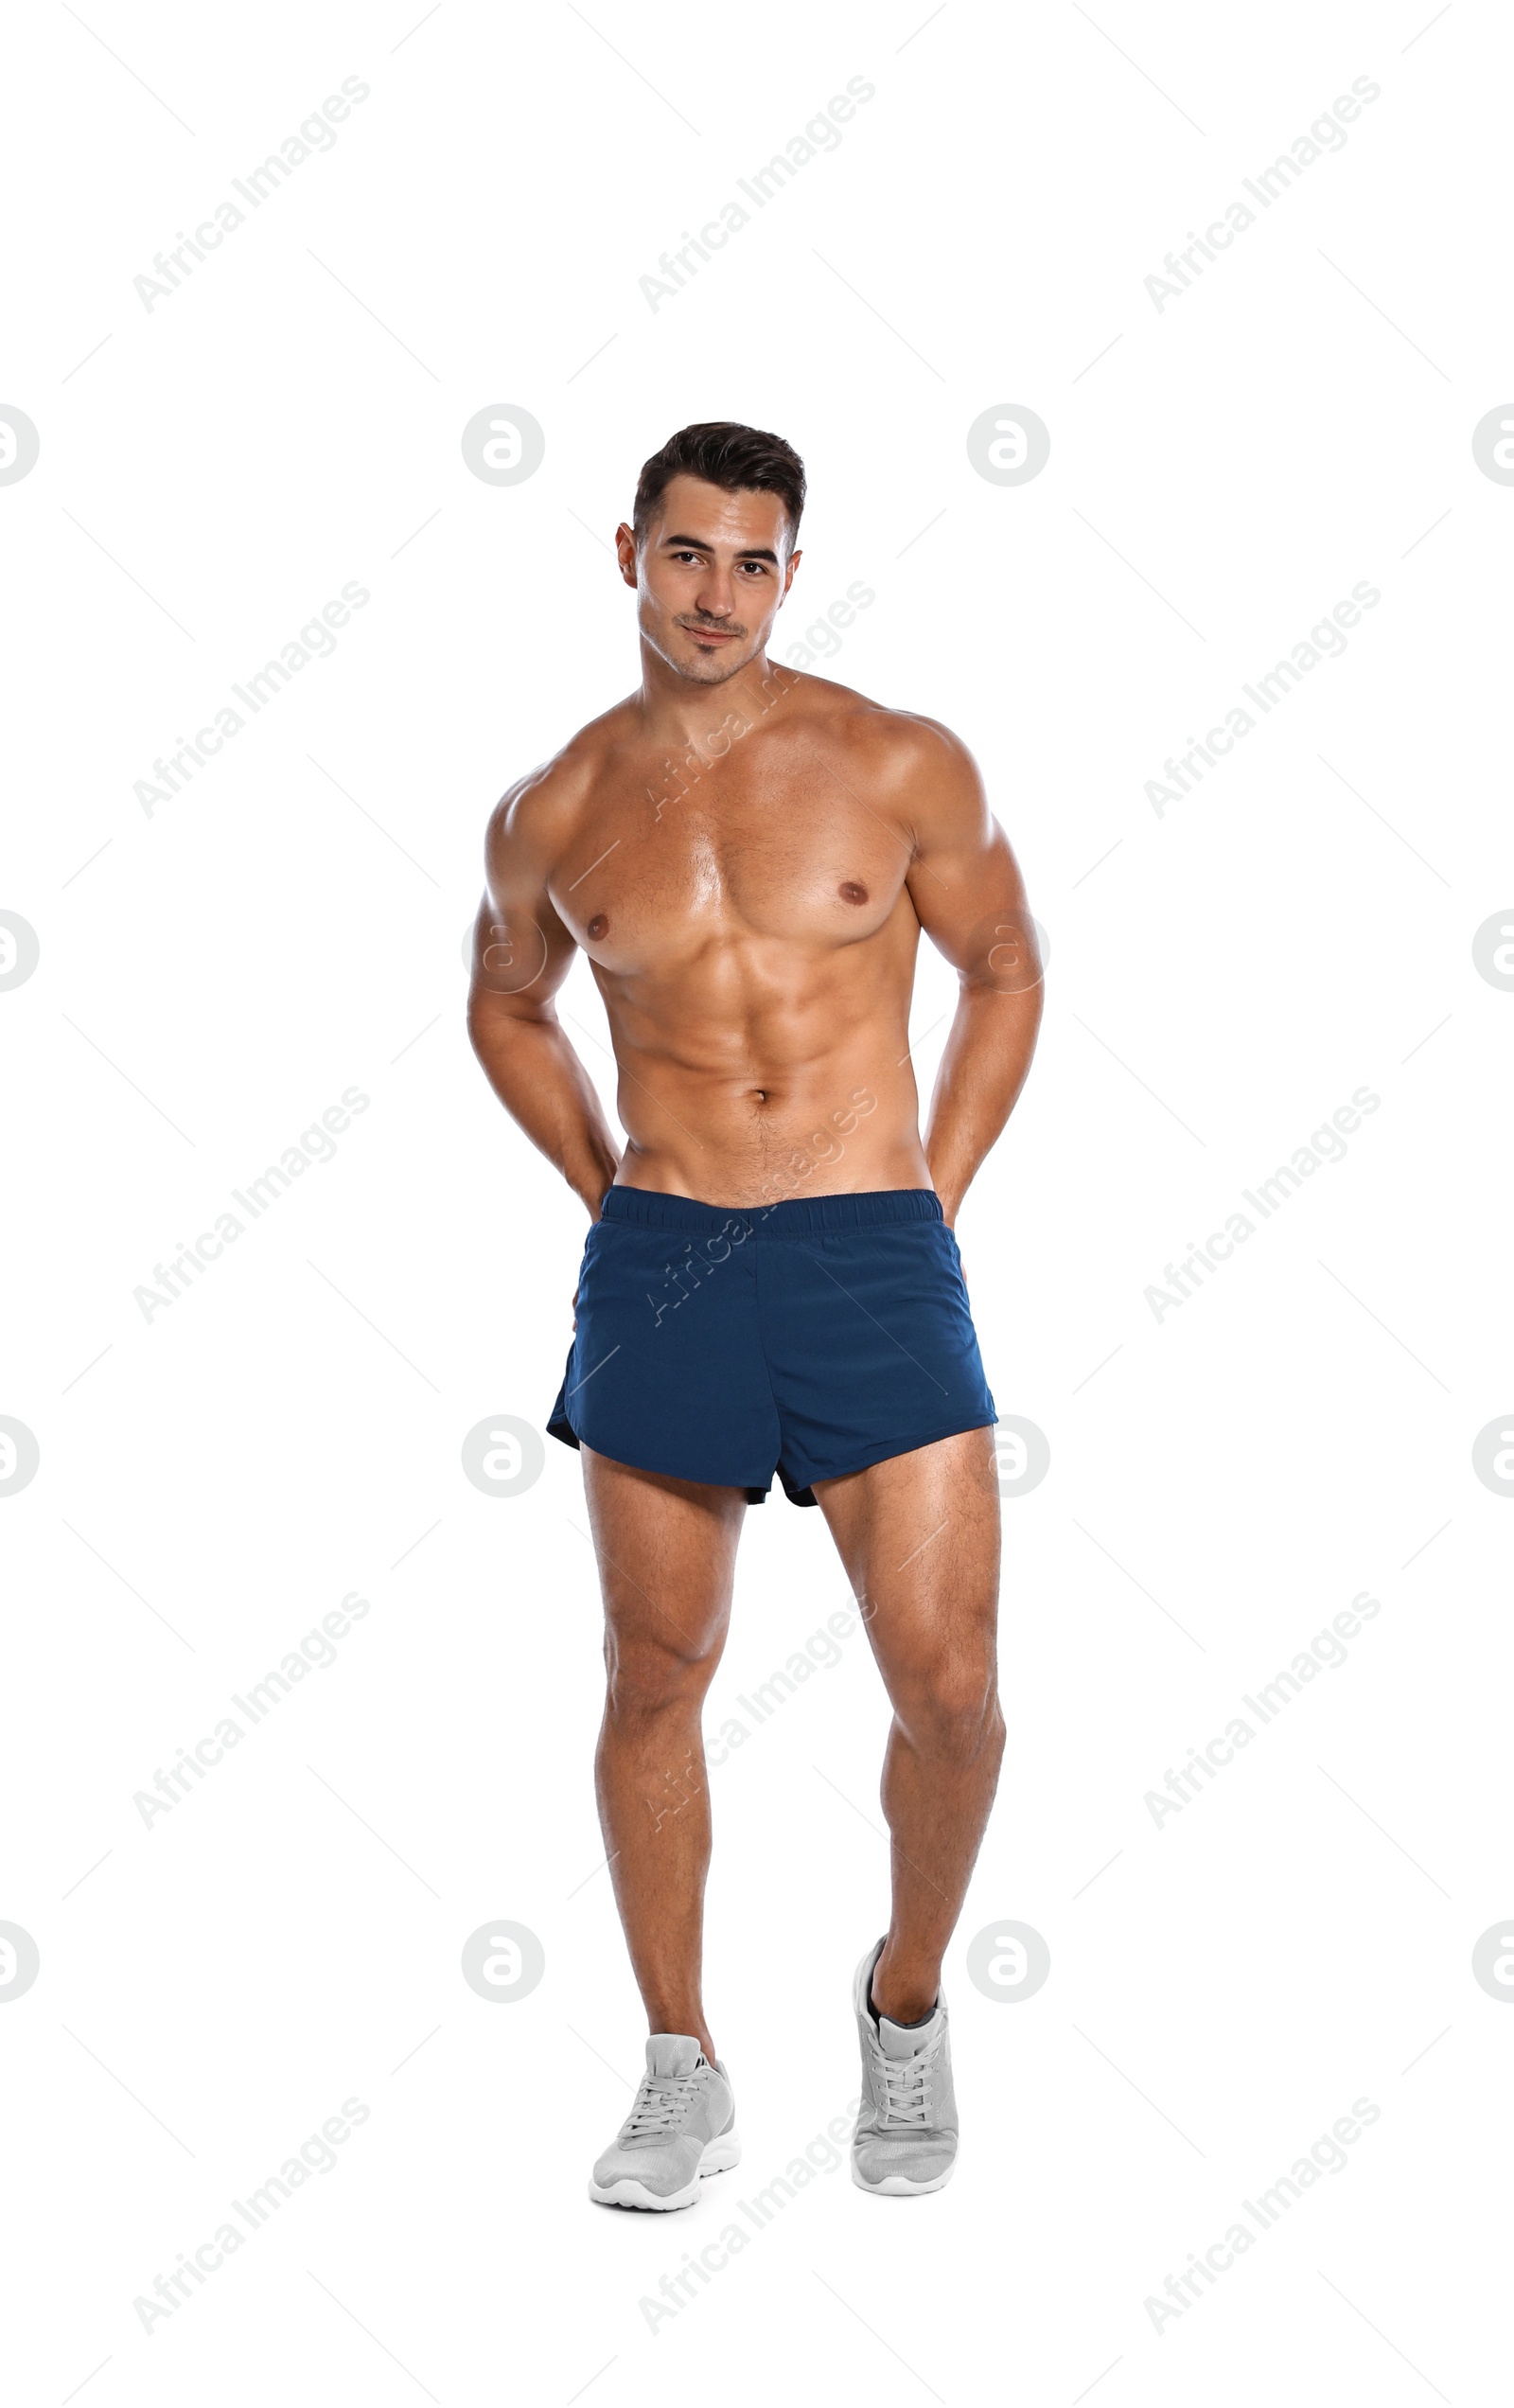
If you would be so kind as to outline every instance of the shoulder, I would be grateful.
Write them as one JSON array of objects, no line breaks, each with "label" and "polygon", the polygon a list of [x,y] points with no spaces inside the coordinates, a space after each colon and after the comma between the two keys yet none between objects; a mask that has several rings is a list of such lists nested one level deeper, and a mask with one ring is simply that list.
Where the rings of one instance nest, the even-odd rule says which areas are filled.
[{"label": "shoulder", "polygon": [[545,871],[572,838],[581,817],[601,783],[630,705],[627,699],[577,731],[556,752],[510,785],[490,812],[485,840],[486,858],[491,863],[509,858],[537,861]]},{"label": "shoulder", "polygon": [[962,834],[983,823],[987,808],[981,775],[970,748],[951,728],[923,714],[886,706],[854,690],[807,676],[803,683],[816,692],[804,698],[807,710],[835,742],[854,759],[875,801],[899,812],[920,839],[948,833]]}]

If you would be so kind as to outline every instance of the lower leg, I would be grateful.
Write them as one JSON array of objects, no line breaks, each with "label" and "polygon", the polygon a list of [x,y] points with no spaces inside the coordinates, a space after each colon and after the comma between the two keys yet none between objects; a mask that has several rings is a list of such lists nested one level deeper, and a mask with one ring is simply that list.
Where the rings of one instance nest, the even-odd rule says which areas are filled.
[{"label": "lower leg", "polygon": [[596,1757],[596,1793],[615,1894],[633,1970],[647,2013],[649,2030],[694,2035],[711,2059],[715,2052],[703,2010],[700,1981],[703,1894],[710,1855],[711,1831],[699,1713],[705,1686],[657,1704],[618,1696],[612,1679]]},{"label": "lower leg", "polygon": [[908,1726],[895,1714],[885,1758],[881,1797],[891,1837],[892,1910],[888,1937],[872,1976],[872,2004],[896,2022],[913,2022],[930,2011],[938,1995],[942,1955],[957,1921],[995,1790],[1006,1736],[1002,1715],[992,1683],[981,1713],[950,1723],[923,1711],[911,1715]]}]

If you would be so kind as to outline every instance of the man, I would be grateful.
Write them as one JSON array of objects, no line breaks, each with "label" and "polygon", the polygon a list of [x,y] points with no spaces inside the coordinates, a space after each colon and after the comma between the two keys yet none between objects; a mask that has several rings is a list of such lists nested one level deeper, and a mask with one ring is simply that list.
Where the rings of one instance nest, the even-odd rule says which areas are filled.
[{"label": "man", "polygon": [[[891,1836],[892,1920],[854,1979],[864,2081],[851,2163],[859,2187],[893,2195],[939,2189],[952,2173],[958,2136],[941,1965],[990,1811],[1005,1736],[995,1674],[999,1517],[993,1422],[953,1227],[963,1195],[1024,1084],[1040,1018],[1040,970],[1019,871],[965,748],[942,725],[769,664],[765,647],[797,569],[804,469],[787,442],[736,423],[686,427],[646,463],[617,556],[638,603],[642,684],[504,795],[490,820],[469,1013],[471,1040],[499,1098],[580,1197],[590,1218],[567,1371],[549,1427],[581,1453],[605,1603],[607,1698],[596,1765],[601,1821],[630,1957],[650,2022],[646,2075],[621,2134],[596,2164],[590,2196],[607,2204],[673,2210],[739,2155],[731,2091],[700,2000],[702,1899],[711,1845],[700,1708],[723,1650],[742,1518],[778,1473],[792,1502],[820,1507],[859,1602],[893,1711],[881,1791]],[[922,928],[959,972],[959,995],[923,1141],[907,1031],[914,962]],[[588,954],[614,1040],[624,1155],[552,1004],[578,947]]]}]

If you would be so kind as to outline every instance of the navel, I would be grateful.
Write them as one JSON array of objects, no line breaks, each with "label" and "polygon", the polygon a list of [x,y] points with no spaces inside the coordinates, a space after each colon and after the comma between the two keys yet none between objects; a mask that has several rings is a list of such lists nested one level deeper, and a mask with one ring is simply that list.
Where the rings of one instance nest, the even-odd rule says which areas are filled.
[{"label": "navel", "polygon": [[609,926],[607,915],[602,912],[596,914],[588,922],[587,932],[590,938],[597,940],[605,935]]},{"label": "navel", "polygon": [[853,905],[863,905],[869,900],[868,891],[864,885],[854,880],[842,883],[838,891],[842,898]]}]

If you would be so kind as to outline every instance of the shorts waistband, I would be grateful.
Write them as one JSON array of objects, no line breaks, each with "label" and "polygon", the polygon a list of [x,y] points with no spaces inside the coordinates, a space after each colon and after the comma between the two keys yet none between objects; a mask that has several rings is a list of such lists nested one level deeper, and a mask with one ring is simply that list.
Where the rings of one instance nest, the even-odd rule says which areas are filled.
[{"label": "shorts waistband", "polygon": [[606,1221],[673,1231],[695,1237],[723,1233],[734,1237],[739,1225],[743,1237],[790,1238],[904,1224],[943,1221],[942,1203],[933,1189],[872,1191],[786,1199],[768,1206],[724,1207],[657,1191],[612,1184],[603,1199],[601,1217]]}]

